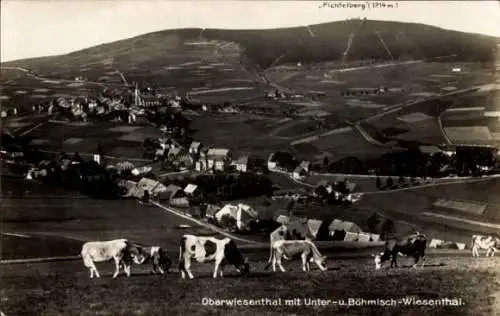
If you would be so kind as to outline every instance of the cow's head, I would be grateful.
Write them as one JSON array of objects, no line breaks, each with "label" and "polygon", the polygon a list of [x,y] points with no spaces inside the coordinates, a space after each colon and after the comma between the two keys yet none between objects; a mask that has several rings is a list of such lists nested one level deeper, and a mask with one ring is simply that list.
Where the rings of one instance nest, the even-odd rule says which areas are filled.
[{"label": "cow's head", "polygon": [[231,240],[225,245],[224,250],[224,254],[225,258],[230,264],[234,265],[239,272],[244,276],[248,276],[250,272],[250,269],[248,259],[243,257],[233,240]]},{"label": "cow's head", "polygon": [[169,270],[172,265],[172,260],[169,258],[168,257],[166,252],[162,249],[159,252],[159,264],[162,269],[166,272],[169,272]]},{"label": "cow's head", "polygon": [[384,258],[384,253],[382,252],[378,254],[372,254],[372,257],[374,257],[375,268],[376,270],[380,270],[382,266],[383,261],[385,261]]},{"label": "cow's head", "polygon": [[130,256],[134,263],[138,264],[142,264],[146,261],[147,257],[147,255],[144,250],[140,247],[133,245],[128,244],[128,251]]}]

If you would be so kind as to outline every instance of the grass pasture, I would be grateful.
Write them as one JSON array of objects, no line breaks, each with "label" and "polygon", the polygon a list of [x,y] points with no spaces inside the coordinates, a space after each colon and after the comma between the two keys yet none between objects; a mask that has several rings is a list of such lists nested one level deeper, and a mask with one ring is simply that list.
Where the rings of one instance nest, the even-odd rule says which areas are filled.
[{"label": "grass pasture", "polygon": [[[381,192],[377,194],[367,194],[355,204],[358,209],[379,211],[393,218],[402,218],[433,231],[444,233],[448,232],[453,240],[470,242],[470,232],[485,233],[495,233],[495,229],[485,228],[472,224],[458,224],[454,222],[437,222],[432,218],[420,216],[424,212],[429,212],[459,217],[459,218],[488,223],[500,224],[500,201],[497,193],[500,181],[496,179],[483,179],[475,182],[465,183],[444,184],[414,189],[391,192]],[[473,209],[469,212],[452,208],[437,207],[433,204],[440,199],[472,203],[487,204],[483,214],[474,213]]]},{"label": "grass pasture", "polygon": [[[354,156],[360,159],[364,159],[377,157],[385,153],[390,151],[390,149],[382,147],[378,147],[369,143],[360,135],[355,131],[351,130],[346,132],[328,135],[328,136],[321,137],[317,140],[309,143],[317,149],[316,153],[326,152],[331,155],[330,161],[332,162],[350,156]],[[312,148],[308,149],[312,151]]]},{"label": "grass pasture", "polygon": [[[102,279],[89,279],[88,274],[80,261],[2,266],[2,312],[13,315],[35,314],[40,315],[166,315],[256,315],[281,315],[285,314],[304,315],[316,314],[321,315],[344,314],[359,315],[495,315],[498,311],[498,258],[476,259],[451,256],[429,256],[425,267],[414,270],[403,267],[392,271],[387,270],[373,271],[372,258],[353,260],[334,259],[329,262],[330,271],[319,273],[315,266],[311,272],[304,274],[296,263],[283,263],[290,272],[282,273],[263,272],[262,267],[267,252],[262,254],[260,263],[253,264],[251,277],[240,279],[235,274],[234,269],[228,267],[224,279],[211,279],[212,265],[193,265],[194,280],[182,280],[176,270],[164,276],[149,275],[149,267],[133,266],[130,279],[122,276],[111,280],[112,264],[99,264]],[[349,298],[378,299],[394,299],[399,300],[409,297],[423,299],[460,298],[464,304],[458,306],[425,306],[397,304],[397,306],[343,306],[330,304],[311,306],[304,299],[343,300],[347,303]],[[274,306],[212,306],[204,304],[203,298],[252,300],[281,298],[281,304]],[[286,305],[284,299],[299,299],[300,304]],[[399,260],[403,266],[409,264]]]},{"label": "grass pasture", "polygon": [[96,153],[98,141],[100,143],[106,155],[117,156],[122,156],[125,158],[142,158],[142,149],[141,144],[145,138],[159,136],[161,132],[151,126],[135,126],[130,130],[130,126],[126,126],[114,123],[105,123],[97,125],[93,124],[79,124],[48,122],[29,133],[30,144],[38,147],[41,149],[50,151],[71,153],[75,152],[84,153]]}]

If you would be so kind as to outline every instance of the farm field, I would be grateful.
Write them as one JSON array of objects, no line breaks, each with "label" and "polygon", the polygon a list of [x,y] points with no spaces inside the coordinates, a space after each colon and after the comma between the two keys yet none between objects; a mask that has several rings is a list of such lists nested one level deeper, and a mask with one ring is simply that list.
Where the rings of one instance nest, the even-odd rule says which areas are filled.
[{"label": "farm field", "polygon": [[298,151],[301,152],[301,150],[310,155],[319,155],[327,152],[331,162],[336,161],[351,156],[363,159],[378,157],[384,153],[391,151],[389,148],[375,146],[367,142],[363,137],[353,130],[349,130],[341,133],[331,134],[305,144],[300,144],[295,146]]},{"label": "farm field", "polygon": [[277,120],[257,116],[238,113],[239,114],[219,114],[207,116],[205,115],[198,117],[192,121],[191,127],[196,130],[192,137],[196,140],[201,142],[207,147],[220,147],[232,149],[238,155],[242,155],[255,154],[267,159],[269,154],[278,150],[290,150],[290,147],[286,139],[281,139],[272,135],[272,131],[276,126]]},{"label": "farm field", "polygon": [[[268,252],[262,252],[260,257],[252,257],[252,274],[247,278],[239,279],[232,268],[227,268],[224,279],[212,279],[210,275],[213,268],[211,264],[193,266],[194,280],[183,280],[174,267],[173,273],[162,276],[149,275],[149,267],[133,266],[130,279],[122,276],[111,280],[112,264],[98,264],[102,279],[90,279],[81,261],[7,265],[2,266],[1,282],[2,310],[5,314],[84,315],[111,314],[124,315],[202,315],[211,314],[242,315],[280,315],[284,314],[307,315],[314,313],[320,315],[342,314],[357,315],[402,315],[441,314],[452,315],[494,315],[498,313],[498,293],[499,289],[498,258],[471,259],[469,252],[464,256],[440,255],[428,256],[424,268],[410,269],[403,267],[411,263],[400,259],[401,268],[390,271],[386,270],[374,271],[371,258],[347,259],[330,258],[328,262],[329,271],[319,273],[315,266],[312,271],[306,274],[301,271],[296,261],[283,263],[289,272],[273,274],[262,269]],[[462,299],[461,306],[406,306],[402,304],[395,306],[341,306],[332,304],[328,306],[306,306],[304,301],[302,306],[285,306],[284,300],[296,298],[303,299],[347,300],[351,298],[376,299],[401,299],[413,296],[420,299]],[[282,303],[277,306],[205,306],[203,299],[281,299]],[[301,289],[300,295],[296,291],[297,287]]]},{"label": "farm field", "polygon": [[[398,218],[406,216],[407,220],[412,221],[420,226],[442,232],[451,231],[455,229],[460,230],[481,233],[490,233],[497,231],[493,228],[483,227],[472,223],[467,224],[456,221],[448,221],[444,222],[432,217],[422,216],[423,211],[438,214],[442,214],[468,220],[492,224],[500,224],[500,202],[498,195],[499,180],[495,178],[468,183],[439,185],[415,189],[364,195],[362,199],[355,204],[357,208],[365,210],[378,210],[391,217]],[[485,210],[481,215],[474,209],[467,211],[451,207],[437,207],[433,205],[439,199],[456,203],[487,205]],[[453,238],[469,239],[470,235],[463,236],[459,234]]]},{"label": "farm field", "polygon": [[139,126],[122,125],[115,123],[89,124],[67,123],[50,121],[33,130],[28,136],[32,146],[44,150],[71,153],[77,152],[84,153],[92,153],[96,152],[98,143],[100,143],[106,155],[140,159],[142,156],[142,143],[145,138],[152,137],[157,137],[162,134],[159,130],[149,125]]}]

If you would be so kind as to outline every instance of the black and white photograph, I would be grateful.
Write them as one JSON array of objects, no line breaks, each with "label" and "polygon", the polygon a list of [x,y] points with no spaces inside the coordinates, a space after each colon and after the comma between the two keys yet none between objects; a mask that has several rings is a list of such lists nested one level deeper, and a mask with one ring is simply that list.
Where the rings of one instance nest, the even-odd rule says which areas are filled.
[{"label": "black and white photograph", "polygon": [[500,315],[500,1],[404,1],[104,0],[3,0],[0,5],[0,316],[137,315],[361,315]]}]

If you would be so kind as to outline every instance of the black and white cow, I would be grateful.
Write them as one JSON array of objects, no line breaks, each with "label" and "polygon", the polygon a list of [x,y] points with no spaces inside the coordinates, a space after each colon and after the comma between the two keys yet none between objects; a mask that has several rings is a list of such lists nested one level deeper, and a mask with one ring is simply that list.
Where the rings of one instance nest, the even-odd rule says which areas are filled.
[{"label": "black and white cow", "polygon": [[500,247],[500,238],[497,236],[472,235],[471,245],[472,253],[473,257],[479,257],[479,250],[486,250],[486,257],[490,256],[493,257],[495,253]]},{"label": "black and white cow", "polygon": [[146,246],[134,244],[145,258],[144,263],[152,263],[152,269],[151,273],[155,274],[158,272],[161,274],[168,273],[172,265],[172,260],[168,257],[167,253],[164,249],[159,246]]},{"label": "black and white cow", "polygon": [[391,268],[397,267],[397,259],[398,255],[413,257],[415,261],[413,267],[416,267],[419,262],[419,260],[422,265],[425,258],[425,252],[427,245],[427,238],[424,234],[417,233],[401,239],[393,238],[388,239],[385,243],[385,250],[379,254],[374,255],[375,267],[377,270],[381,268],[382,263],[388,260],[391,260]]},{"label": "black and white cow", "polygon": [[87,242],[83,244],[80,254],[85,266],[90,270],[90,278],[93,278],[95,273],[97,278],[101,278],[94,262],[108,262],[113,260],[115,263],[115,271],[112,278],[116,278],[118,276],[120,268],[122,267],[127,276],[130,276],[130,268],[132,263],[141,264],[144,262],[145,258],[140,250],[126,239],[115,239],[117,240]]},{"label": "black and white cow", "polygon": [[225,238],[221,239],[209,236],[198,236],[186,234],[182,237],[180,242],[179,267],[183,280],[185,277],[186,272],[191,280],[194,276],[190,270],[191,264],[191,260],[193,259],[200,263],[215,262],[215,266],[213,274],[213,278],[217,278],[217,274],[220,267],[220,276],[223,277],[223,269],[225,264],[231,264],[235,266],[238,271],[244,276],[248,276],[250,272],[249,264],[247,258],[244,258],[234,242],[234,241],[229,238]]}]

